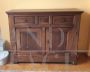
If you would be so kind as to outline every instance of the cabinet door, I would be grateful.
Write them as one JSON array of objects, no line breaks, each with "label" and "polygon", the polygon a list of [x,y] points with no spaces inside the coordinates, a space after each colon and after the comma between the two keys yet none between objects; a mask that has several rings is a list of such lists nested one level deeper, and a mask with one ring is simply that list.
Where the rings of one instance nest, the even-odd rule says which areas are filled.
[{"label": "cabinet door", "polygon": [[53,51],[62,51],[66,50],[67,39],[67,35],[69,28],[57,28],[53,27],[52,29],[52,27],[46,30],[46,42],[47,40],[46,45],[48,50],[49,49]]},{"label": "cabinet door", "polygon": [[16,33],[17,37],[16,35],[17,39],[17,50],[22,50],[26,51],[24,50],[29,51],[35,50],[36,51],[40,51],[45,49],[45,44],[43,43],[45,43],[44,39],[45,39],[43,35],[44,35],[44,30],[43,32],[41,28],[27,28],[25,29],[16,29]]}]

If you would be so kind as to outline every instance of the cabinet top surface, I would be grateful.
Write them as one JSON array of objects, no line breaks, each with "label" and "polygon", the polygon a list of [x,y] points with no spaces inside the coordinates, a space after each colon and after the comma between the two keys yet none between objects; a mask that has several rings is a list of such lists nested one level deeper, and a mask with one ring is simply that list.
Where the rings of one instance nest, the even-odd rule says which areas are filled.
[{"label": "cabinet top surface", "polygon": [[84,11],[77,9],[13,9],[15,10],[10,10],[6,12],[7,14],[12,13],[23,13],[36,12],[77,12],[82,13]]}]

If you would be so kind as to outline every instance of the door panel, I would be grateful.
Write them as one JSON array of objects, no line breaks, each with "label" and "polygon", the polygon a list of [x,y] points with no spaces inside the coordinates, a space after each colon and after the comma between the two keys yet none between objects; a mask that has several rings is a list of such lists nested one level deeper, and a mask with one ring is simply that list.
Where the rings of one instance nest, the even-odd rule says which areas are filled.
[{"label": "door panel", "polygon": [[42,35],[43,35],[42,30],[43,29],[37,28],[28,28],[26,29],[18,29],[16,30],[17,36],[17,49],[20,50],[36,50],[34,51],[41,50],[45,50],[43,49],[46,47],[42,46],[45,42],[41,39],[44,39]]},{"label": "door panel", "polygon": [[47,43],[46,41],[47,50],[48,49],[56,51],[66,50],[67,38],[67,33],[69,29],[67,28],[50,28],[46,30],[46,39]]}]

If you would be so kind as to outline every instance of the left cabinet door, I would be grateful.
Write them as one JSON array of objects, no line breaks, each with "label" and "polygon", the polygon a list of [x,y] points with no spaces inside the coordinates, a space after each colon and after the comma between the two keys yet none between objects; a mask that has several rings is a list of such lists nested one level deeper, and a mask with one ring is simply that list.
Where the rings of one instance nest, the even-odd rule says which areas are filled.
[{"label": "left cabinet door", "polygon": [[22,29],[16,29],[16,33],[17,45],[17,50],[20,51],[18,50],[23,51],[39,51],[42,52],[40,51],[45,50],[45,43],[44,39],[45,41],[45,37],[43,36],[45,32],[41,30],[43,29],[39,28],[24,28]]}]

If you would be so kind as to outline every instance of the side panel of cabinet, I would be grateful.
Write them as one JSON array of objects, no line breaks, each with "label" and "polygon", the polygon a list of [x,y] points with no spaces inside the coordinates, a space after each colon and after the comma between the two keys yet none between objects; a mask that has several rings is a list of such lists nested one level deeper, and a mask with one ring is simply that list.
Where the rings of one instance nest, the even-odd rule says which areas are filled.
[{"label": "side panel of cabinet", "polygon": [[74,17],[73,24],[73,28],[68,32],[67,37],[67,47],[66,48],[72,52],[74,53],[78,52],[78,44],[79,32],[80,19],[80,15],[75,15]]},{"label": "side panel of cabinet", "polygon": [[9,26],[10,36],[10,42],[9,44],[6,40],[5,45],[6,45],[5,50],[12,51],[16,51],[16,32],[15,34],[16,31],[14,25],[14,16],[12,15],[8,15],[9,22]]}]

